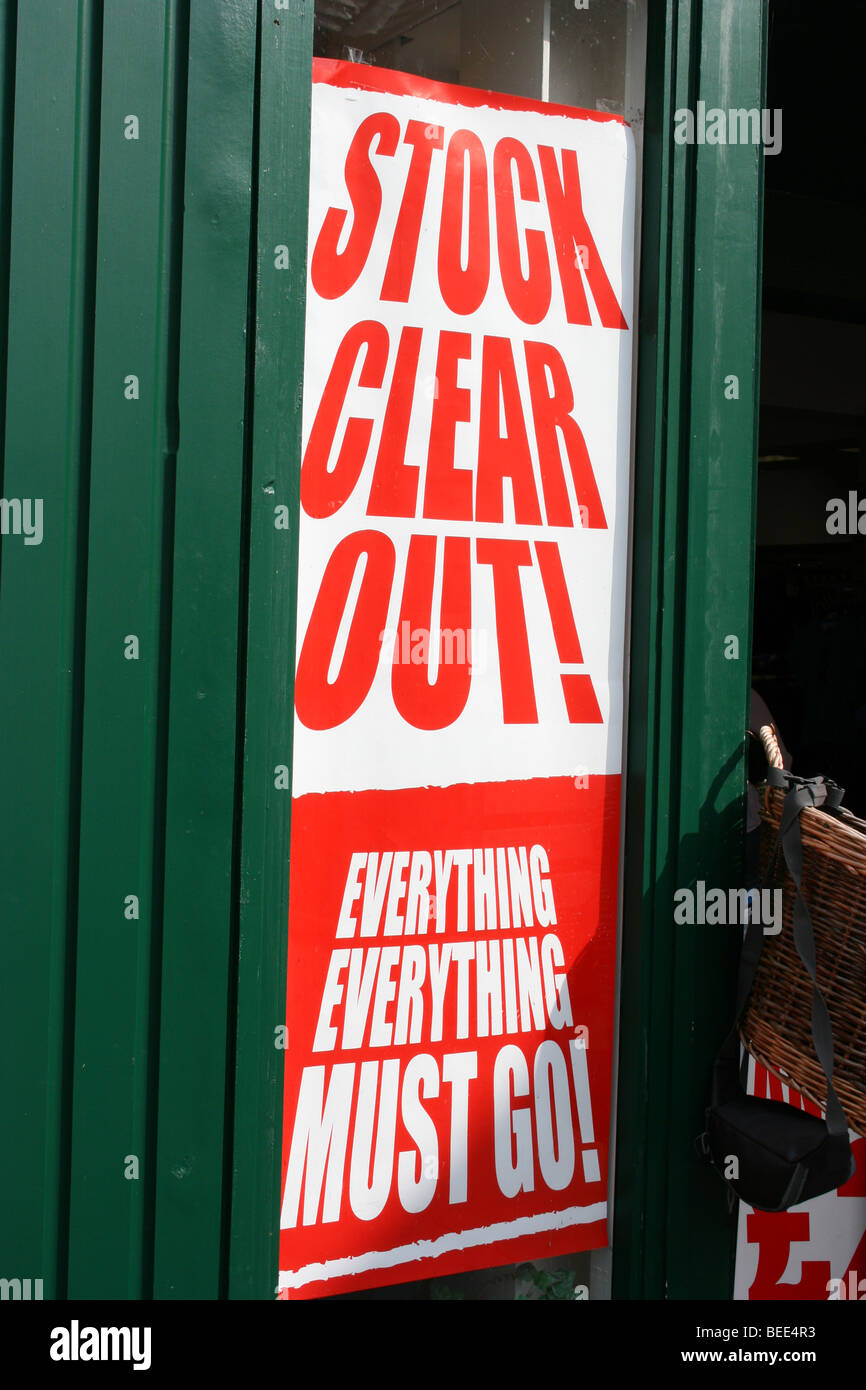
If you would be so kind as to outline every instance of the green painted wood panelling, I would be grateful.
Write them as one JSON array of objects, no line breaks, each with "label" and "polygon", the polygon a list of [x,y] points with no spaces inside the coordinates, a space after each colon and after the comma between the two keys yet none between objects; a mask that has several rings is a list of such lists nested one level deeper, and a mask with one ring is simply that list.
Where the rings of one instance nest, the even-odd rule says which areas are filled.
[{"label": "green painted wood panelling", "polygon": [[143,6],[134,0],[107,0],[103,19],[97,247],[83,731],[70,1202],[69,1296],[142,1298],[149,1290],[147,1274],[154,1132],[151,1118],[161,905],[162,771],[167,663],[164,545],[171,484],[170,402],[177,386],[168,378],[171,361],[175,75],[180,5],[173,0]]},{"label": "green painted wood panelling", "polygon": [[42,1279],[45,1298],[62,1293],[65,1282],[68,1143],[68,1060],[71,1041],[71,977],[74,966],[76,854],[84,558],[89,460],[89,388],[92,299],[94,138],[98,115],[98,7],[92,3],[19,5],[7,0],[0,10],[0,75],[3,85],[0,276],[5,333],[2,498],[42,503],[42,543],[26,545],[23,535],[0,538],[0,918],[3,960],[0,970],[0,1056],[4,1141],[0,1146],[0,1181],[4,1195],[0,1233],[0,1276]]},{"label": "green painted wood panelling", "polygon": [[[3,1104],[11,1141],[1,1146],[0,1277],[42,1279],[45,1297],[215,1298],[236,1296],[273,1296],[279,1155],[279,1059],[272,1036],[284,989],[289,801],[257,774],[262,761],[290,760],[296,526],[276,531],[273,507],[282,499],[296,513],[302,359],[312,11],[293,0],[56,0],[39,6],[2,0],[0,14],[0,312],[7,333],[2,365],[3,497],[41,499],[46,533],[38,548],[13,535],[0,540],[0,869]],[[278,279],[270,242],[291,244],[292,273]],[[249,821],[241,879],[242,816]]]},{"label": "green painted wood panelling", "polygon": [[256,30],[255,8],[215,6],[208,0],[192,0],[186,114],[183,241],[180,290],[178,415],[181,425],[177,462],[173,538],[170,689],[158,1112],[154,1296],[215,1299],[222,1290],[222,1258],[230,1215],[237,880],[236,760],[242,707],[238,682],[240,604],[246,565],[245,441]]}]

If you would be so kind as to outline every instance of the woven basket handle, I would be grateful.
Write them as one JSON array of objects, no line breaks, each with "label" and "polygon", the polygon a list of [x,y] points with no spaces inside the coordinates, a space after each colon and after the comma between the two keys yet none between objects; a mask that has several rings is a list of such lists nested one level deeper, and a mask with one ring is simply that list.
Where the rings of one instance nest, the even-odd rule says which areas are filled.
[{"label": "woven basket handle", "polygon": [[775,768],[782,769],[784,765],[774,725],[763,725],[759,731],[759,736],[765,752],[769,766]]}]

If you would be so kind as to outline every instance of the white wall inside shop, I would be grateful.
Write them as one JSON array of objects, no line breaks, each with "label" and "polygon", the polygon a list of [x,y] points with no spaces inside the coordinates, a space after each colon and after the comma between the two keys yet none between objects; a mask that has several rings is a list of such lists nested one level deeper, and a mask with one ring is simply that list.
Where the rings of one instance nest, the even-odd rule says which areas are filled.
[{"label": "white wall inside shop", "polygon": [[592,5],[578,10],[573,0],[461,0],[449,6],[406,4],[393,14],[379,41],[370,36],[364,60],[432,79],[621,114],[625,112],[627,31],[631,7],[620,0],[593,0]]}]

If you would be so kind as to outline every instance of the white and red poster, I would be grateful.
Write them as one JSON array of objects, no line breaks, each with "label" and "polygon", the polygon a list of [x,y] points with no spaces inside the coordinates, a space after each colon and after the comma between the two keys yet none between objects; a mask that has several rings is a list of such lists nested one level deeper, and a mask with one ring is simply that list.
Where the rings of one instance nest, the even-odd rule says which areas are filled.
[{"label": "white and red poster", "polygon": [[319,61],[314,68],[308,300],[305,368],[279,1296],[305,1298],[607,1245],[631,414],[634,157],[631,132],[619,118],[445,85],[365,66]]}]

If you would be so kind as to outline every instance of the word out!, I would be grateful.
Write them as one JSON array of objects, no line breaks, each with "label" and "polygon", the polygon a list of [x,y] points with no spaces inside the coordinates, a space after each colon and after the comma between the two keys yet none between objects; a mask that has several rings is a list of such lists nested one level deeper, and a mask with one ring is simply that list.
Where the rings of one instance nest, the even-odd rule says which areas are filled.
[{"label": "word out!", "polygon": [[[538,717],[521,575],[526,570],[541,584],[561,664],[583,665],[583,657],[558,546],[555,542],[501,537],[482,538],[411,535],[402,567],[402,589],[398,622],[437,633],[442,629],[472,629],[473,570],[492,584],[503,724],[536,724]],[[328,560],[302,643],[295,683],[295,707],[302,724],[317,731],[337,727],[357,712],[371,690],[382,653],[381,633],[387,628],[399,558],[395,542],[382,531],[366,530],[351,533],[338,543]],[[473,678],[471,662],[440,663],[433,683],[429,678],[429,662],[409,665],[394,659],[391,668],[391,690],[395,709],[410,726],[431,731],[453,724],[466,706]],[[568,669],[560,677],[568,721],[573,724],[603,723],[590,675]],[[433,610],[438,547],[442,547],[440,612],[436,618]],[[336,677],[330,674],[347,621],[348,631]]]}]

